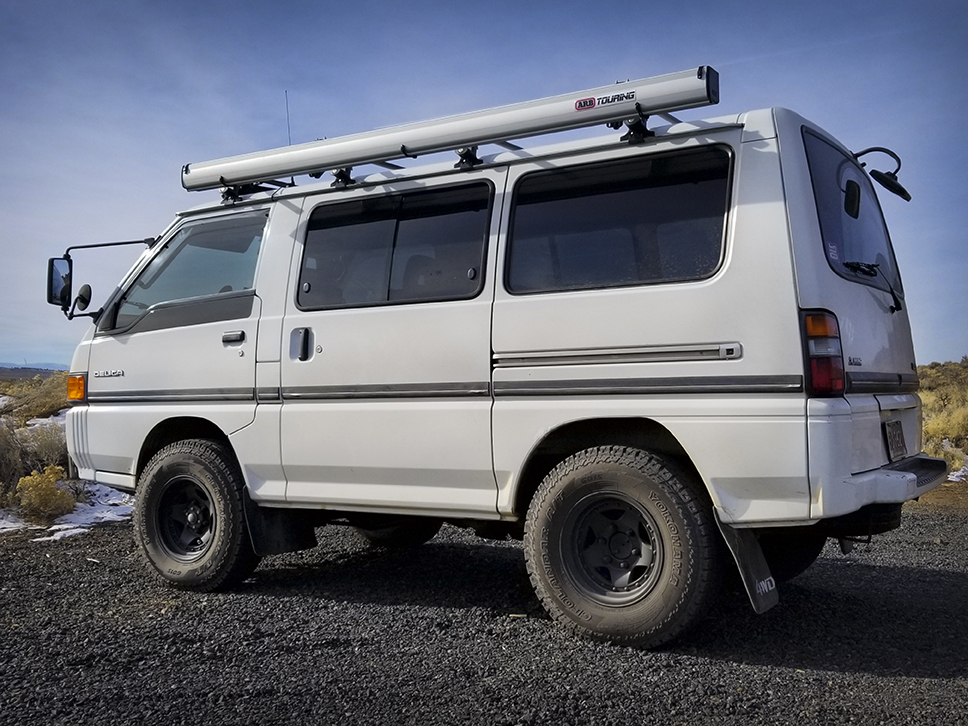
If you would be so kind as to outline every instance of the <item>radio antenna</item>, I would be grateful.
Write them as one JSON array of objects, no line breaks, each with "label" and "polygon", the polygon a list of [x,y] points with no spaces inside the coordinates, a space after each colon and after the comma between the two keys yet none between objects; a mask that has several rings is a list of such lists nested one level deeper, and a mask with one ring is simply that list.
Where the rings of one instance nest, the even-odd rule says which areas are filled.
[{"label": "radio antenna", "polygon": [[288,98],[288,90],[284,90],[287,120],[288,143],[291,147],[292,144],[290,118]]}]

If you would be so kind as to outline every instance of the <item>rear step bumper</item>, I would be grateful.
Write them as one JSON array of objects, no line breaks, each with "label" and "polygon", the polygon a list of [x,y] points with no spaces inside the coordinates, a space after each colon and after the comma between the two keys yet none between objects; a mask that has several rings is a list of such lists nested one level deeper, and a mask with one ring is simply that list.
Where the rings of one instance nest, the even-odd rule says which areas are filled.
[{"label": "rear step bumper", "polygon": [[920,454],[877,469],[853,475],[842,480],[835,485],[828,484],[822,490],[824,519],[854,512],[870,504],[902,503],[919,497],[942,483],[947,474],[947,465],[944,460]]}]

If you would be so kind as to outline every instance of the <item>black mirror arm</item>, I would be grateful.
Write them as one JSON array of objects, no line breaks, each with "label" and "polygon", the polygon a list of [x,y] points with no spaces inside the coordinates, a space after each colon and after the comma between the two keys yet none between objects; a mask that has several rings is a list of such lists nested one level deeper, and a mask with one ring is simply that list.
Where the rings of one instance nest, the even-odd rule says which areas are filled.
[{"label": "black mirror arm", "polygon": [[853,155],[854,159],[859,161],[860,157],[872,152],[881,152],[891,157],[895,161],[897,165],[896,169],[891,173],[896,176],[901,168],[901,159],[896,153],[884,147],[870,147],[854,154]]},{"label": "black mirror arm", "polygon": [[69,321],[75,318],[84,317],[93,317],[95,324],[103,313],[103,308],[98,309],[97,311],[89,312],[75,312],[77,304],[77,299],[75,299],[69,311],[64,311],[65,315]]},{"label": "black mirror arm", "polygon": [[105,243],[99,243],[83,245],[74,245],[69,247],[65,250],[64,257],[70,259],[69,251],[77,249],[84,249],[108,247],[120,246],[138,244],[143,244],[150,247],[157,241],[157,238],[146,238],[144,239]]},{"label": "black mirror arm", "polygon": [[863,162],[859,162],[860,157],[868,153],[877,152],[883,153],[894,159],[897,165],[893,172],[883,172],[875,169],[869,170],[870,176],[882,186],[889,191],[907,201],[911,201],[911,195],[900,183],[897,178],[897,174],[901,168],[901,161],[898,155],[889,149],[882,147],[871,147],[853,155],[854,159],[858,161],[862,167],[866,166]]}]

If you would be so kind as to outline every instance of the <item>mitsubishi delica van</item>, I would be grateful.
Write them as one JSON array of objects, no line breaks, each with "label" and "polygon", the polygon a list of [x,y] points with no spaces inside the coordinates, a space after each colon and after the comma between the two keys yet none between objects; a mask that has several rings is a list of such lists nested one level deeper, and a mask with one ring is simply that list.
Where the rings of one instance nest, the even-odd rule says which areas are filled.
[{"label": "mitsubishi delica van", "polygon": [[[945,462],[921,454],[921,418],[915,358],[902,280],[871,178],[888,191],[909,198],[897,178],[901,160],[880,146],[855,153],[809,121],[782,107],[686,122],[674,113],[718,102],[718,76],[712,68],[699,69],[425,122],[182,167],[186,189],[223,191],[177,218],[147,249],[100,310],[89,313],[90,287],[73,294],[71,252],[50,262],[48,301],[92,322],[72,361],[67,445],[80,477],[135,493],[135,531],[151,570],[175,587],[204,591],[229,588],[251,574],[262,556],[316,547],[316,527],[352,525],[376,547],[416,546],[431,539],[445,520],[491,538],[520,537],[536,595],[553,618],[586,638],[651,647],[670,641],[703,616],[727,576],[738,574],[757,613],[778,602],[778,583],[802,573],[832,537],[844,548],[899,526],[902,505],[941,483]],[[522,147],[521,138],[595,125],[603,135]]]}]

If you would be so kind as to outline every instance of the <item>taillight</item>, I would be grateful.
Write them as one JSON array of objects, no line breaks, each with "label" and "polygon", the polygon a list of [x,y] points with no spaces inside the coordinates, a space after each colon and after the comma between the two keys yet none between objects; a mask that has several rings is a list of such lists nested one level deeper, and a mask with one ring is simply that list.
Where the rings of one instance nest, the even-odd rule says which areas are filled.
[{"label": "taillight", "polygon": [[86,374],[69,374],[67,381],[67,394],[69,402],[82,402],[86,400]]},{"label": "taillight", "polygon": [[802,321],[802,327],[806,360],[806,389],[809,396],[839,396],[845,393],[845,379],[842,349],[837,319],[832,313],[821,311],[804,311]]}]

